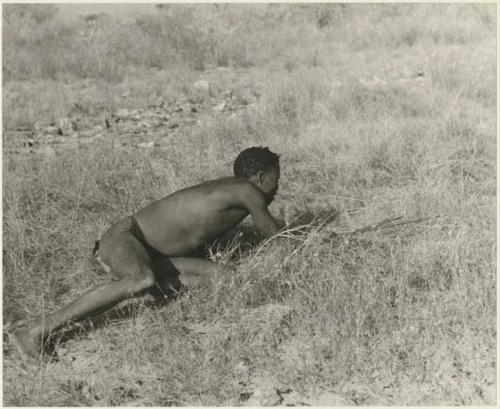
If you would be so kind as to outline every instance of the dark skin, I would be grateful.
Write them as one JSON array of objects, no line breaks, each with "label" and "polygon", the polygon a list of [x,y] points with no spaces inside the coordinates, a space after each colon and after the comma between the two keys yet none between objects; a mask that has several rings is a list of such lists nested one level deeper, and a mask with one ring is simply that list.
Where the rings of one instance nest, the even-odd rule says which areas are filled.
[{"label": "dark skin", "polygon": [[174,193],[138,211],[134,216],[146,240],[146,245],[129,232],[130,217],[119,222],[103,235],[98,259],[105,269],[112,272],[117,279],[90,290],[62,309],[44,317],[32,326],[19,328],[10,334],[11,339],[25,359],[30,360],[41,355],[40,339],[51,333],[70,321],[75,321],[104,312],[130,296],[137,296],[152,288],[159,281],[168,280],[175,275],[182,284],[188,287],[203,285],[212,286],[233,271],[230,267],[192,256],[197,249],[230,231],[250,214],[259,232],[267,239],[279,233],[279,227],[267,208],[277,191],[280,174],[278,166],[267,170],[259,171],[249,178],[229,177],[203,183]]},{"label": "dark skin", "polygon": [[[176,192],[146,207],[135,214],[136,218],[150,245],[160,252],[171,257],[188,255],[202,245],[210,242],[231,230],[238,224],[250,213],[257,228],[265,237],[271,237],[279,230],[275,221],[269,213],[267,209],[270,200],[262,190],[249,180],[242,178],[229,177],[208,182]],[[270,183],[269,187],[263,184],[273,197],[276,192],[279,175],[273,170],[250,179],[253,180],[262,177],[264,183]]]}]

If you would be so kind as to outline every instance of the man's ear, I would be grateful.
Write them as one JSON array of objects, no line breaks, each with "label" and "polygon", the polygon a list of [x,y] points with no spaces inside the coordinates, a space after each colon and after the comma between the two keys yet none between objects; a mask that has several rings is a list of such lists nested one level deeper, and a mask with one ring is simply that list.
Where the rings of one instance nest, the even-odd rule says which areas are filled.
[{"label": "man's ear", "polygon": [[262,184],[264,181],[264,172],[259,170],[257,174],[259,183]]}]

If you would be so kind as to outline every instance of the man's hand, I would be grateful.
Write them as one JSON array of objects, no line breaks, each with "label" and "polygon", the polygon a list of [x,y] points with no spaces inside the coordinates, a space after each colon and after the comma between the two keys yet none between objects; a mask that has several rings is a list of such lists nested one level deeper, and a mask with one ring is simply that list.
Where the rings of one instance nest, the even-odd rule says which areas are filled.
[{"label": "man's hand", "polygon": [[258,231],[267,239],[268,239],[279,233],[280,229],[278,225],[267,209],[267,204],[265,196],[260,190],[249,183],[244,189],[242,189],[241,201],[242,206],[248,210]]}]

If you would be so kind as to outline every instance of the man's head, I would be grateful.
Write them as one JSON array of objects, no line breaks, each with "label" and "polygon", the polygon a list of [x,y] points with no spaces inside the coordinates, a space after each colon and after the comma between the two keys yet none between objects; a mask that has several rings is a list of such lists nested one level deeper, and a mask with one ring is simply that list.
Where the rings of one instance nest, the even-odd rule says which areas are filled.
[{"label": "man's head", "polygon": [[271,203],[278,189],[278,182],[280,175],[279,155],[275,154],[266,147],[252,147],[242,151],[235,160],[233,168],[236,177],[242,177],[247,179],[255,185],[266,195],[268,203]]}]

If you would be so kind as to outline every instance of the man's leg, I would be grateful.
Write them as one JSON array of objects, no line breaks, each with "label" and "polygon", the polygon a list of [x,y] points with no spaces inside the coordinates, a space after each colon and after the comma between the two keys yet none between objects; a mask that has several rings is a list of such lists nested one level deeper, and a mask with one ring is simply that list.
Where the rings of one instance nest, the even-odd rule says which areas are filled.
[{"label": "man's leg", "polygon": [[86,292],[61,310],[38,319],[37,323],[30,327],[18,329],[11,333],[11,339],[25,358],[36,358],[41,354],[40,339],[42,339],[69,321],[76,321],[99,312],[104,312],[125,299],[141,292],[153,286],[155,282],[155,277],[151,267],[151,261],[147,252],[139,241],[130,234],[122,234],[114,244],[112,253],[110,257],[112,270],[118,276],[119,280],[104,284]]},{"label": "man's leg", "polygon": [[154,271],[156,278],[162,287],[171,286],[176,282],[187,287],[194,287],[207,286],[212,287],[227,278],[234,270],[233,268],[204,259],[191,257],[157,257],[154,262]]},{"label": "man's leg", "polygon": [[31,327],[27,328],[19,328],[12,333],[11,338],[22,354],[26,357],[36,358],[40,353],[39,339],[44,338],[52,332],[59,328],[69,321],[77,321],[90,315],[94,315],[98,312],[104,312],[128,297],[150,287],[154,284],[154,276],[151,274],[150,278],[146,276],[142,280],[124,279],[105,284],[95,288],[85,293],[64,308],[45,317],[40,317],[37,323]]}]

